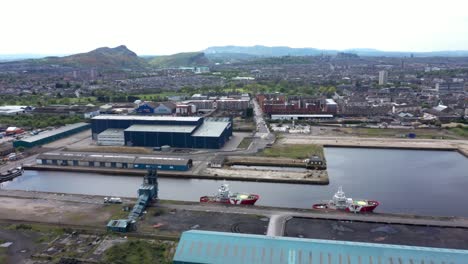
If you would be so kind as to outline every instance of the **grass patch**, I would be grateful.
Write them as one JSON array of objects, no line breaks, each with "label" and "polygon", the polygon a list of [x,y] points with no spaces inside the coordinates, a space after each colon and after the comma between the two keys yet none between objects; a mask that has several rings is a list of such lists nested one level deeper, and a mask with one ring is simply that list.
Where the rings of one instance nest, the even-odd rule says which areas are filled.
[{"label": "grass patch", "polygon": [[247,149],[249,147],[253,140],[252,138],[247,138],[247,137],[243,139],[240,143],[237,148]]},{"label": "grass patch", "polygon": [[0,263],[7,263],[7,249],[5,248],[0,248]]},{"label": "grass patch", "polygon": [[62,235],[67,232],[71,232],[72,230],[68,228],[65,228],[53,226],[37,224],[12,224],[5,227],[5,229],[11,230],[15,230],[25,232],[34,232],[39,234],[40,235],[36,240],[35,238],[35,242],[39,243],[48,242],[52,241],[55,238],[60,235]]},{"label": "grass patch", "polygon": [[129,206],[130,210],[133,208],[133,205],[113,204],[106,204],[108,205],[104,206],[103,210],[111,213],[111,217],[107,220],[118,219],[126,219],[128,216],[130,212],[131,211],[125,211],[123,210],[123,206]]},{"label": "grass patch", "polygon": [[457,135],[458,136],[468,138],[468,126],[458,126],[460,127],[456,127],[448,128],[449,131]]},{"label": "grass patch", "polygon": [[261,156],[270,157],[277,157],[297,159],[301,159],[308,158],[313,155],[317,155],[323,158],[324,157],[323,146],[319,145],[311,144],[298,145],[288,144],[284,144],[282,145],[274,145],[273,147],[264,149],[264,151],[260,153]]},{"label": "grass patch", "polygon": [[166,243],[158,242],[152,242],[140,240],[134,241],[129,241],[125,243],[113,246],[104,253],[104,263],[117,263],[140,264],[170,263],[172,263],[172,257],[169,253],[169,247]]}]

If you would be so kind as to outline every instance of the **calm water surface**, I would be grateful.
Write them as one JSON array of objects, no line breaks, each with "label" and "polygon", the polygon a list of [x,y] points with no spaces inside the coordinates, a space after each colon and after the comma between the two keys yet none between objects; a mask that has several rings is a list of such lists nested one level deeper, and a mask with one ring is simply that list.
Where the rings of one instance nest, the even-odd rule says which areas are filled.
[{"label": "calm water surface", "polygon": [[[449,216],[468,216],[468,159],[456,152],[443,151],[384,150],[376,149],[328,148],[325,151],[328,164],[331,185],[323,186],[229,181],[231,191],[255,193],[260,195],[259,205],[286,207],[310,208],[313,203],[330,198],[341,185],[348,197],[378,200],[381,204],[376,210],[380,212],[403,213]],[[135,197],[137,189],[142,181],[141,177],[112,176],[88,173],[82,173],[26,171],[24,175],[11,182],[3,183],[1,188],[26,190]],[[220,183],[212,180],[183,180],[159,178],[160,199],[198,201],[200,196],[215,193]]]}]

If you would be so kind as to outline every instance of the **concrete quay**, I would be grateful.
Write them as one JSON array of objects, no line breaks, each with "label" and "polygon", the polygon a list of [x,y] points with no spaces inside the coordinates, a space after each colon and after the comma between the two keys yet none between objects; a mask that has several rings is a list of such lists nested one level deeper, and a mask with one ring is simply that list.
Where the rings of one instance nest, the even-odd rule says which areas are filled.
[{"label": "concrete quay", "polygon": [[[225,180],[240,181],[265,182],[299,184],[324,185],[329,184],[329,179],[327,174],[323,172],[321,177],[301,178],[287,178],[271,177],[264,173],[258,174],[247,174],[243,173],[237,174],[232,173],[230,174],[206,174],[202,173],[196,174],[189,171],[188,172],[172,171],[166,171],[158,170],[158,176],[166,178],[191,179]],[[90,173],[97,173],[105,175],[114,175],[137,176],[142,177],[146,174],[146,170],[129,169],[103,168],[80,167],[72,166],[62,166],[40,165],[28,165],[23,167],[25,170],[48,171],[62,171],[67,172]]]},{"label": "concrete quay", "polygon": [[[291,218],[302,218],[335,221],[345,221],[365,223],[384,224],[382,225],[393,224],[412,226],[448,228],[455,228],[468,230],[468,218],[460,217],[449,217],[425,216],[398,214],[372,213],[362,214],[356,214],[338,211],[270,207],[262,206],[234,206],[221,204],[217,204],[179,201],[169,201],[161,200],[150,207],[163,208],[169,210],[207,212],[225,214],[260,215],[270,218],[267,235],[279,236],[283,235],[285,225]],[[16,190],[0,190],[0,197],[4,197],[22,199],[27,199],[73,203],[77,206],[80,204],[102,205],[102,196],[93,195],[70,194]],[[124,198],[124,203],[133,203],[137,198]]]},{"label": "concrete quay", "polygon": [[372,138],[350,137],[345,136],[339,137],[318,136],[304,135],[287,135],[278,141],[281,144],[313,144],[322,145],[325,147],[337,147],[360,148],[398,149],[415,150],[449,151],[456,151],[468,158],[468,140],[453,140],[431,139],[411,139],[389,138]]}]

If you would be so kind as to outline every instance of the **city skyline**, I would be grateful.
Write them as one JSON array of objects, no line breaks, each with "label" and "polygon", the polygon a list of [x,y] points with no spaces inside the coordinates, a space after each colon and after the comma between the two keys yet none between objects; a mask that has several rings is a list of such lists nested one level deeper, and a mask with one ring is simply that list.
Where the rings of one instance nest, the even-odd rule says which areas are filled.
[{"label": "city skyline", "polygon": [[354,2],[337,0],[324,2],[310,3],[306,1],[296,1],[287,5],[279,1],[256,1],[252,3],[244,0],[221,4],[217,1],[206,0],[195,3],[183,0],[162,2],[139,1],[130,5],[130,1],[100,1],[96,3],[88,0],[73,3],[49,0],[39,2],[25,0],[0,3],[1,10],[9,10],[0,16],[0,24],[5,25],[2,29],[2,41],[0,45],[0,54],[71,54],[85,52],[104,46],[112,47],[124,44],[139,55],[162,55],[202,50],[211,46],[223,46],[227,45],[248,46],[258,45],[273,46],[305,47],[340,50],[359,48],[370,48],[385,51],[399,51],[416,52],[468,50],[468,17],[465,13],[468,3],[458,0],[449,0],[442,6],[436,1],[413,1],[409,3],[399,0],[388,4],[383,1],[366,1]]}]

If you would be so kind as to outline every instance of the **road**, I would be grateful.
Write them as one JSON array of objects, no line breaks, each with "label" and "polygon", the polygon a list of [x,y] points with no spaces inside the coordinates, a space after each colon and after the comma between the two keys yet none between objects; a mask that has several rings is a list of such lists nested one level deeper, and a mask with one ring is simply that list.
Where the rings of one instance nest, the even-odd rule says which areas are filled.
[{"label": "road", "polygon": [[254,110],[254,119],[256,123],[257,130],[256,135],[257,136],[261,137],[261,136],[270,134],[270,131],[264,120],[263,116],[263,112],[258,103],[254,98],[252,101],[253,102]]},{"label": "road", "polygon": [[8,170],[13,169],[19,166],[26,165],[30,165],[35,164],[37,154],[35,155],[29,156],[25,158],[19,160],[13,161],[9,161],[5,164],[0,167],[0,172],[2,173],[7,171]]}]

